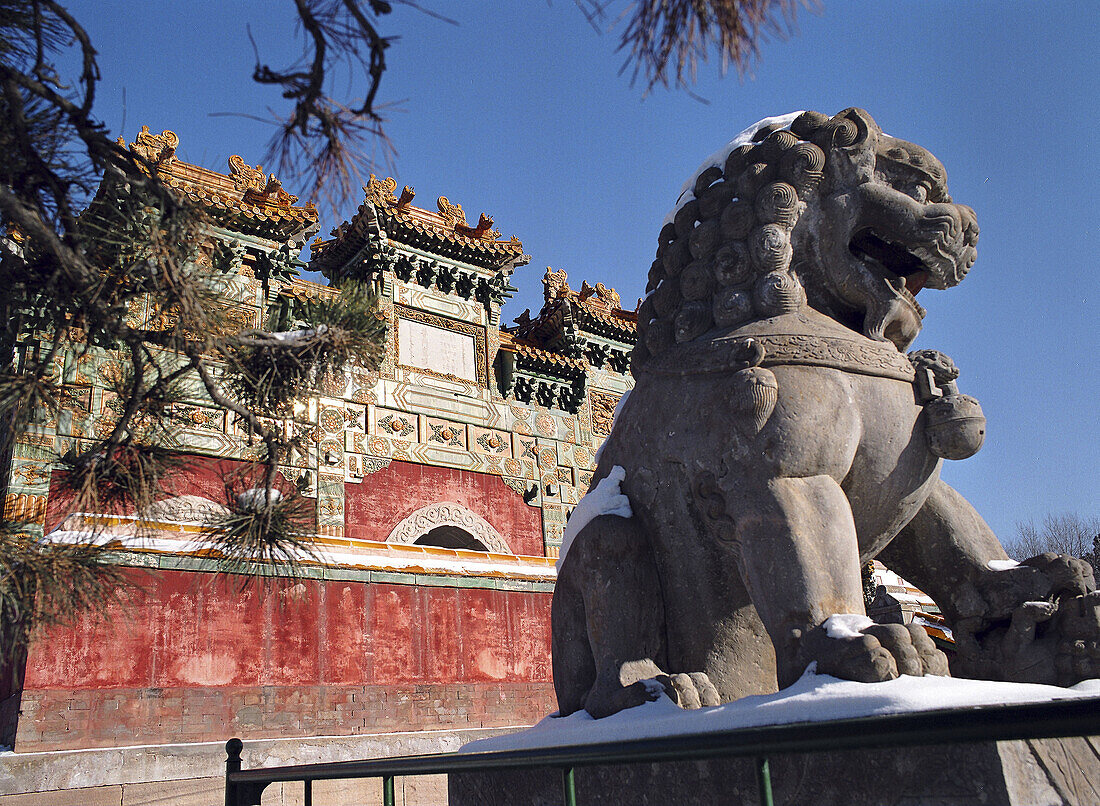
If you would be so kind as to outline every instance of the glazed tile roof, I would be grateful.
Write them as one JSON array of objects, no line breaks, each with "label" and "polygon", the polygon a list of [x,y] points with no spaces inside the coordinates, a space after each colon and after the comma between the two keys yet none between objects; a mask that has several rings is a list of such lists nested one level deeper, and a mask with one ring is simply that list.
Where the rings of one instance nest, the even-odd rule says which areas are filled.
[{"label": "glazed tile roof", "polygon": [[585,330],[632,343],[637,339],[637,316],[635,312],[622,309],[619,294],[601,283],[591,286],[585,280],[580,291],[570,289],[565,270],[553,271],[549,266],[543,279],[545,303],[537,317],[532,318],[528,310],[515,320],[517,324],[511,330],[518,339],[542,344],[558,332],[568,318]]},{"label": "glazed tile roof", "polygon": [[394,241],[423,248],[434,253],[494,269],[516,266],[528,262],[521,242],[514,236],[507,240],[500,240],[500,233],[492,228],[493,220],[482,213],[477,226],[468,226],[463,208],[442,196],[437,200],[438,213],[412,206],[414,191],[406,185],[400,197],[394,195],[397,185],[393,178],[379,180],[373,174],[364,189],[365,198],[354,217],[332,231],[333,239],[315,241],[312,248],[314,266],[322,270],[336,268],[352,258],[362,249],[367,234],[373,226],[380,228]]},{"label": "glazed tile roof", "polygon": [[[539,365],[558,370],[574,371],[583,373],[587,367],[587,362],[580,358],[573,358],[543,349],[529,342],[514,338],[510,340],[512,349],[521,360],[535,365]],[[502,349],[504,344],[502,340]]]},{"label": "glazed tile roof", "polygon": [[[290,238],[303,233],[317,224],[318,214],[314,205],[296,206],[298,198],[286,192],[274,175],[265,175],[260,166],[249,167],[239,155],[229,157],[230,174],[223,174],[182,161],[174,155],[180,139],[174,132],[166,130],[159,135],[151,134],[147,126],[143,126],[135,141],[128,146],[131,150],[156,166],[166,185],[178,192],[180,196],[204,207],[216,217],[244,231],[284,238]],[[125,145],[124,138],[119,138],[119,145]]]},{"label": "glazed tile roof", "polygon": [[297,297],[302,298],[306,298],[327,297],[332,298],[339,295],[339,289],[326,285],[318,283],[298,277],[296,277],[290,282],[289,286],[284,287],[284,292],[288,292]]},{"label": "glazed tile roof", "polygon": [[597,307],[584,300],[577,300],[585,314],[593,319],[613,328],[632,334],[636,333],[637,325],[637,317],[635,312],[620,309],[608,310]]}]

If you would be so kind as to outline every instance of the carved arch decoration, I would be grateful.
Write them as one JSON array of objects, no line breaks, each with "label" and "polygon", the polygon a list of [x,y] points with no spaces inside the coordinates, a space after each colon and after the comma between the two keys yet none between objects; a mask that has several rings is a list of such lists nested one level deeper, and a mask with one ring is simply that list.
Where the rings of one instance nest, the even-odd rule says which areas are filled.
[{"label": "carved arch decoration", "polygon": [[400,522],[386,539],[387,543],[413,544],[421,537],[433,529],[442,526],[453,526],[463,529],[484,545],[491,552],[509,554],[514,554],[502,536],[483,518],[460,504],[449,502],[437,502],[416,510]]}]

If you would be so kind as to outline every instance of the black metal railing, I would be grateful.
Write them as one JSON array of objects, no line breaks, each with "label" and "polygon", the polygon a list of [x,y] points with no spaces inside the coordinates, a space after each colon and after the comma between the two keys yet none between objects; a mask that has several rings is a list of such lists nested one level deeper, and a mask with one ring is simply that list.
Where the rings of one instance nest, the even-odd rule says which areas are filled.
[{"label": "black metal railing", "polygon": [[563,804],[576,806],[574,770],[578,767],[751,756],[755,757],[760,804],[771,806],[772,800],[768,757],[775,754],[970,742],[1100,735],[1100,697],[1031,704],[983,706],[817,722],[797,723],[663,737],[533,749],[437,754],[241,770],[242,741],[234,738],[227,743],[225,806],[258,806],[264,788],[274,782],[304,781],[306,806],[312,806],[312,781],[359,778],[382,778],[384,806],[395,806],[395,777],[532,768],[554,768],[562,770]]}]

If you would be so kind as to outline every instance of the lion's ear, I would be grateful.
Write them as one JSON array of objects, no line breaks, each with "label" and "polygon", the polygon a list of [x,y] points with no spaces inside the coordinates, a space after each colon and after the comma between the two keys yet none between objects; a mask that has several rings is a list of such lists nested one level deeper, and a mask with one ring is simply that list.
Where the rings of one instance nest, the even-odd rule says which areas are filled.
[{"label": "lion's ear", "polygon": [[853,107],[845,110],[836,116],[834,120],[843,119],[851,122],[855,128],[854,138],[849,143],[842,143],[846,147],[859,147],[866,144],[872,133],[876,135],[881,134],[881,130],[869,113],[861,108]]}]

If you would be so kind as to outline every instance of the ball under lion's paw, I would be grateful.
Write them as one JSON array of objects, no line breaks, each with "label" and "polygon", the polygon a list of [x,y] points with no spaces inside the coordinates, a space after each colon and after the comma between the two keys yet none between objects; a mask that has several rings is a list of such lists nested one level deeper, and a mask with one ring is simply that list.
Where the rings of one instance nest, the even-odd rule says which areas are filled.
[{"label": "ball under lion's paw", "polygon": [[919,625],[875,624],[863,615],[836,615],[801,636],[800,664],[815,662],[818,673],[855,681],[871,683],[893,679],[901,675],[919,676],[928,675],[949,676],[948,660]]}]

